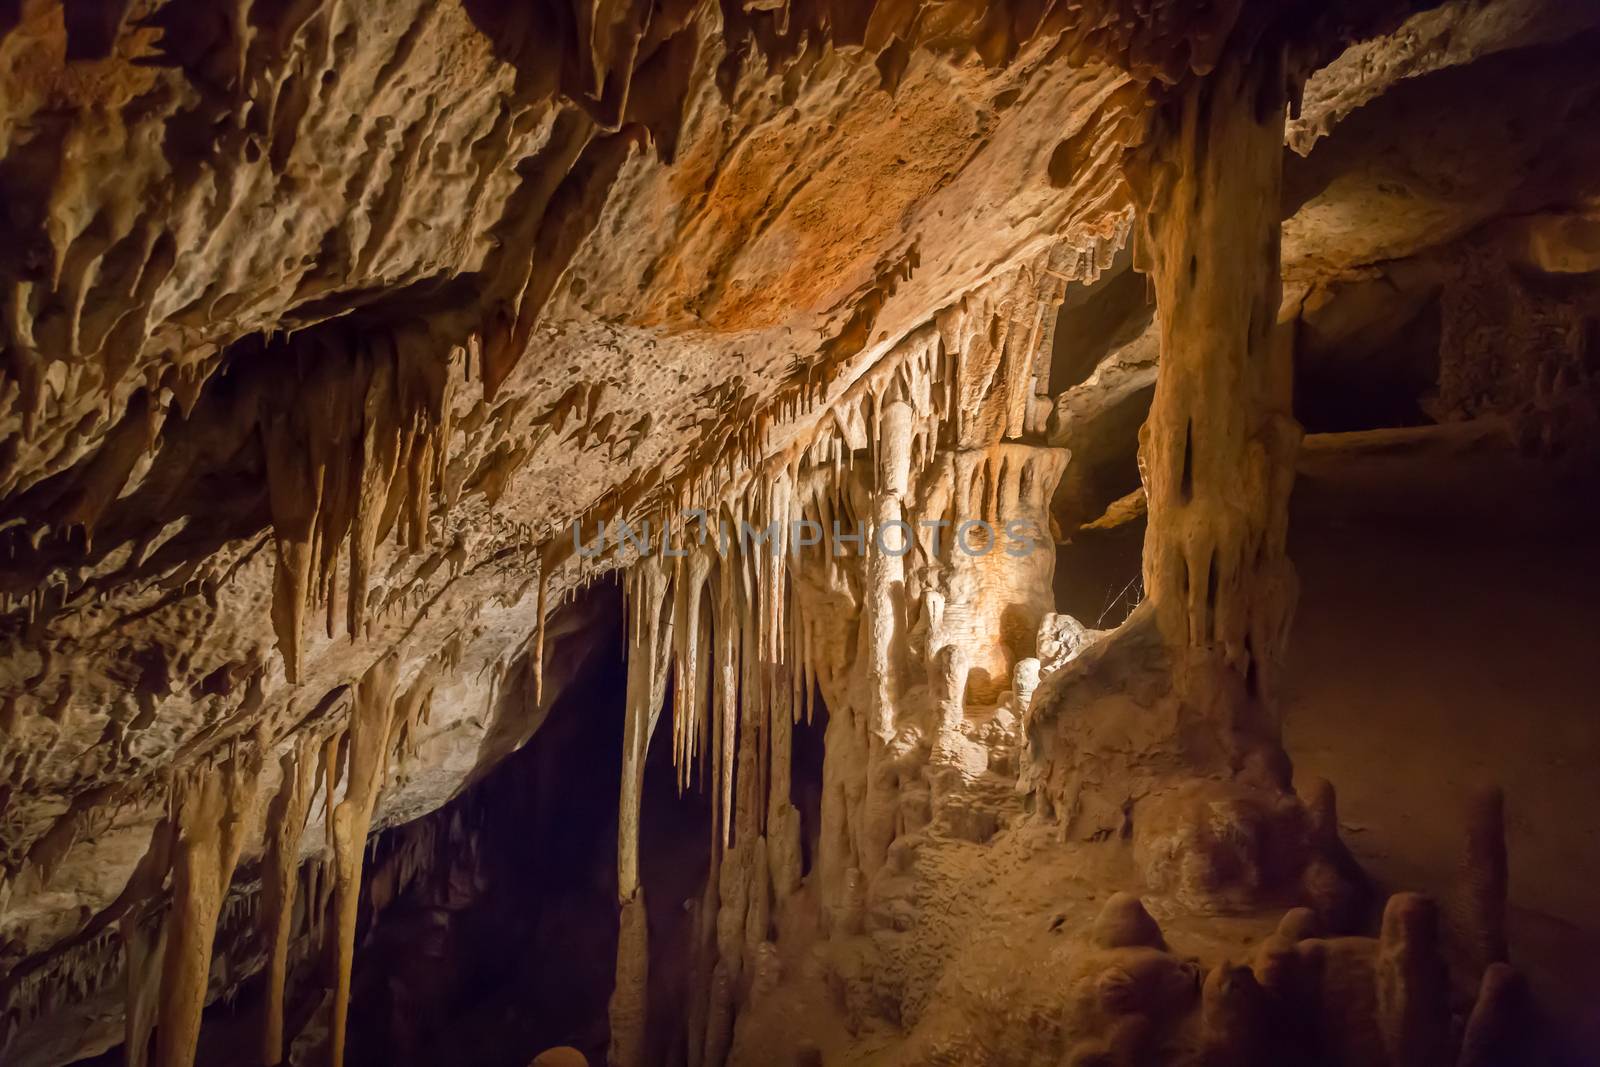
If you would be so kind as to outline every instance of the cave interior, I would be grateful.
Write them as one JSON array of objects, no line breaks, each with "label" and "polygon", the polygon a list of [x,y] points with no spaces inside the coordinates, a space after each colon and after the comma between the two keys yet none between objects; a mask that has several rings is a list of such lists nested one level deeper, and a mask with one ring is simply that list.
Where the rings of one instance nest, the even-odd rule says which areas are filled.
[{"label": "cave interior", "polygon": [[1600,1067],[1600,490],[1600,0],[0,0],[0,1065],[22,1067]]}]

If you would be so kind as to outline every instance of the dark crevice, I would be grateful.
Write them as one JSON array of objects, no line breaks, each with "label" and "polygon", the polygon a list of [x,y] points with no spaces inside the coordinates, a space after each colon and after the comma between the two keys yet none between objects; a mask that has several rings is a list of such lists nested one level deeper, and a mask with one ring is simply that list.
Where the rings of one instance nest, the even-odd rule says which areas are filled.
[{"label": "dark crevice", "polygon": [[1126,248],[1118,254],[1111,268],[1093,285],[1070,285],[1057,317],[1051,363],[1049,390],[1052,395],[1058,395],[1085,382],[1108,355],[1140,336],[1151,322],[1152,309],[1148,302],[1143,276],[1130,269],[1131,253]]},{"label": "dark crevice", "polygon": [[1188,503],[1193,498],[1193,453],[1194,449],[1193,434],[1194,425],[1192,418],[1186,423],[1182,459],[1182,466],[1179,489],[1179,498],[1181,503]]}]

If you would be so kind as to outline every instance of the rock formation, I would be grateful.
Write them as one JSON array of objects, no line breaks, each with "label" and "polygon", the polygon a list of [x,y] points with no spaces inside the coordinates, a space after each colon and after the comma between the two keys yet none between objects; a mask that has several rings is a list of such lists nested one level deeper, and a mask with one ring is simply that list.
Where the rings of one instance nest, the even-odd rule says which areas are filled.
[{"label": "rock formation", "polygon": [[165,941],[156,1024],[156,1067],[187,1067],[194,1062],[207,989],[214,937],[221,908],[242,849],[253,809],[260,764],[249,755],[231,756],[218,767],[197,766],[174,780],[171,821],[177,831],[173,849],[172,900],[165,922]]},{"label": "rock formation", "polygon": [[[1600,860],[1585,836],[1600,738],[1559,678],[1578,675],[1600,441],[1600,6],[1568,0],[1075,0],[388,0],[384,3],[17,0],[0,12],[0,1058],[8,1064],[682,1063],[1469,1064],[1584,1062],[1600,932],[1575,889]],[[1416,549],[1471,599],[1436,612],[1483,619],[1471,639],[1384,671],[1353,598],[1370,564]],[[1317,644],[1296,631],[1298,546],[1365,527],[1379,547],[1336,551],[1346,602],[1315,581]],[[1345,703],[1318,735],[1303,710],[1344,693],[1329,662],[1387,696],[1381,712]],[[1451,672],[1517,654],[1534,667],[1470,687]],[[1466,696],[1500,701],[1492,727],[1436,711]],[[1537,613],[1495,618],[1497,576]],[[1414,754],[1405,781],[1370,787],[1397,748]]]}]

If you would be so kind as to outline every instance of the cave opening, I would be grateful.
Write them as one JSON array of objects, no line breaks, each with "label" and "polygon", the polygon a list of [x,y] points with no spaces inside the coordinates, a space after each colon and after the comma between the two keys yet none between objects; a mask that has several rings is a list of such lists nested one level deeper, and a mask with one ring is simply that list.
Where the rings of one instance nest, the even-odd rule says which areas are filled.
[{"label": "cave opening", "polygon": [[822,794],[829,713],[821,694],[814,690],[805,705],[809,714],[801,717],[795,724],[793,747],[793,775],[791,783],[791,801],[799,814],[801,826],[801,875],[810,875],[818,861],[822,828]]},{"label": "cave opening", "polygon": [[352,1016],[351,1062],[360,1064],[452,1063],[522,1067],[546,1047],[571,1046],[595,1056],[605,1045],[604,1010],[616,940],[614,848],[624,692],[616,666],[625,653],[616,626],[603,626],[587,636],[598,646],[587,671],[556,700],[545,723],[523,749],[511,755],[445,809],[427,817],[443,840],[430,855],[442,869],[423,872],[416,885],[375,919],[368,935],[368,965],[358,965]]}]

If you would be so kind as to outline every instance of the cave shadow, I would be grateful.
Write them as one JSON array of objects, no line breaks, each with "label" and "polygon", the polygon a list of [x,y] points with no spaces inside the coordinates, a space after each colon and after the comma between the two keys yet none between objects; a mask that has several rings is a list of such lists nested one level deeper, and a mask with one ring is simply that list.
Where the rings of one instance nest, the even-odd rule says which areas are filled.
[{"label": "cave shadow", "polygon": [[570,1044],[602,1064],[609,1035],[606,1020],[617,942],[615,851],[626,675],[620,627],[605,624],[589,669],[562,692],[530,740],[444,810],[430,817],[449,826],[441,873],[401,898],[376,921],[357,962],[357,989],[352,999],[349,1061],[353,1067],[402,1067],[449,1063],[467,1067],[524,1067],[543,1049]]}]

